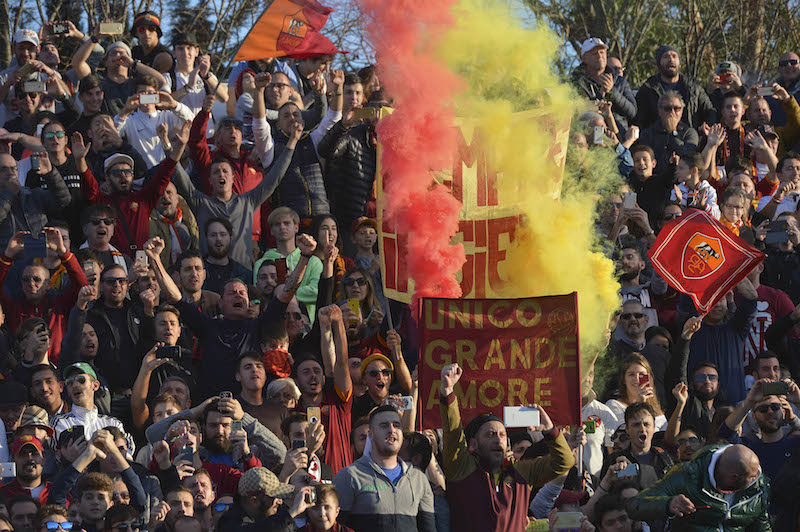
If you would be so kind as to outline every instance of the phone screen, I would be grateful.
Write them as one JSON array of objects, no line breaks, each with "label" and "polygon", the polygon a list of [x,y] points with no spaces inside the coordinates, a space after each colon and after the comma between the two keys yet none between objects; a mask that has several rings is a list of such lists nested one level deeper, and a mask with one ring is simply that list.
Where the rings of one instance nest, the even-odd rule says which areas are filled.
[{"label": "phone screen", "polygon": [[285,282],[287,274],[287,263],[285,258],[279,258],[275,260],[276,272],[277,280],[278,284],[282,284]]}]

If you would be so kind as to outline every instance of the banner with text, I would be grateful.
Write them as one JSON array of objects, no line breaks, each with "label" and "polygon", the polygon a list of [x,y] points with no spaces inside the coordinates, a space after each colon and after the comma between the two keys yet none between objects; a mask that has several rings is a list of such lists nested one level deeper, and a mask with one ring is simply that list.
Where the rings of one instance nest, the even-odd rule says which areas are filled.
[{"label": "banner with text", "polygon": [[439,392],[441,370],[445,365],[456,362],[464,371],[455,389],[464,426],[476,415],[489,411],[503,418],[503,406],[524,406],[532,403],[541,404],[556,425],[575,425],[580,423],[580,366],[577,307],[577,292],[566,295],[502,300],[463,300],[424,298],[422,302],[419,374],[422,421],[424,429],[441,427]]},{"label": "banner with text", "polygon": [[[458,233],[452,238],[452,244],[463,243],[467,259],[459,276],[463,298],[472,299],[505,297],[510,294],[502,292],[503,279],[500,274],[500,266],[519,226],[522,214],[517,197],[505,197],[495,184],[502,176],[501,169],[494,168],[483,144],[481,131],[466,119],[459,119],[458,151],[454,154],[452,168],[430,174],[435,181],[448,187],[453,195],[462,203]],[[385,174],[380,164],[382,146],[378,143],[377,194],[377,210],[385,297],[409,303],[413,294],[413,279],[409,278],[407,267],[407,236],[387,219],[383,197],[383,181]],[[569,121],[557,123],[547,112],[535,110],[514,114],[514,120],[536,120],[544,130],[552,132],[552,145],[547,153],[542,153],[542,157],[550,160],[560,171],[552,177],[546,172],[539,176],[532,168],[532,184],[536,174],[536,186],[556,200],[560,195],[570,125]],[[382,116],[392,111],[387,108],[382,108]]]}]

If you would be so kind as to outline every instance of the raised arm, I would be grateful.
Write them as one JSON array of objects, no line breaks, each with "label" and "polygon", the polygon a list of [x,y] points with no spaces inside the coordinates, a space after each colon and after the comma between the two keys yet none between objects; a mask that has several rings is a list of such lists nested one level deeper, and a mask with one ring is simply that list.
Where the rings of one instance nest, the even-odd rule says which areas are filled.
[{"label": "raised arm", "polygon": [[250,93],[253,99],[252,117],[253,137],[255,145],[255,151],[258,156],[263,168],[268,168],[274,157],[274,143],[269,124],[266,119],[266,109],[264,95],[265,88],[271,81],[271,74],[266,72],[257,75],[253,81],[252,77],[245,77],[246,82],[243,88]]},{"label": "raised arm", "polygon": [[741,425],[748,414],[757,403],[763,400],[764,396],[762,389],[763,383],[772,382],[768,379],[760,379],[754,383],[747,396],[733,411],[726,419],[724,423],[734,434]]},{"label": "raised arm", "polygon": [[280,302],[289,303],[296,293],[304,276],[308,263],[317,245],[315,240],[310,235],[304,234],[300,234],[297,238],[297,245],[301,253],[297,265],[287,277],[283,284],[278,286],[275,291],[275,295]]},{"label": "raised arm", "polygon": [[680,382],[673,388],[672,393],[678,403],[673,411],[666,428],[664,440],[669,447],[674,447],[677,436],[681,429],[681,418],[688,400],[688,387],[684,382]]},{"label": "raised arm", "polygon": [[281,152],[277,161],[263,177],[260,183],[253,189],[245,193],[254,209],[258,207],[272,195],[288,169],[292,159],[296,145],[302,135],[303,127],[301,124],[295,124],[295,128],[292,133],[285,147]]},{"label": "raised arm", "polygon": [[180,301],[182,297],[182,293],[164,267],[160,257],[165,245],[164,241],[159,237],[154,237],[145,242],[144,249],[150,260],[151,265],[157,280],[162,290],[162,293],[168,302],[173,303]]},{"label": "raised arm", "polygon": [[403,355],[402,348],[402,339],[395,329],[390,329],[387,334],[386,340],[391,352],[394,368],[395,378],[397,383],[405,394],[410,394],[413,386],[411,375]]},{"label": "raised arm", "polygon": [[35,189],[41,192],[43,205],[47,211],[53,211],[66,208],[71,203],[71,195],[64,180],[58,170],[52,165],[47,152],[44,151],[37,154],[40,162],[40,168],[39,173],[47,185],[47,190]]},{"label": "raised arm", "polygon": [[156,358],[156,351],[161,344],[156,344],[144,357],[138,374],[132,388],[131,401],[132,420],[134,425],[140,429],[144,427],[150,415],[147,399],[152,372],[169,360]]}]

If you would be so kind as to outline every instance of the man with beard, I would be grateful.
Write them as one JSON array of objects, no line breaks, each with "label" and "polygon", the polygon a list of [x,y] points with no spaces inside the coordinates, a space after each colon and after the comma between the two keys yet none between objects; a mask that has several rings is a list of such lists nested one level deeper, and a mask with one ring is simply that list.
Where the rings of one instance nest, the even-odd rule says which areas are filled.
[{"label": "man with beard", "polygon": [[230,257],[233,234],[233,226],[230,221],[224,218],[213,217],[205,221],[204,232],[208,253],[205,258],[206,278],[203,288],[216,293],[221,294],[224,284],[229,280],[235,278],[249,281],[253,273],[244,266]]},{"label": "man with beard", "polygon": [[[759,379],[753,386],[747,396],[728,417],[720,428],[719,436],[735,444],[741,443],[753,450],[759,458],[765,475],[771,479],[775,479],[784,462],[789,461],[794,453],[800,448],[800,436],[787,435],[780,429],[784,423],[790,424],[793,432],[800,429],[800,419],[793,412],[790,402],[794,404],[800,403],[800,389],[794,382],[788,382],[788,392],[787,396],[766,395],[763,390],[764,385],[774,381],[767,379]],[[737,430],[751,410],[761,433],[760,438],[754,439],[738,436]]]},{"label": "man with beard", "polygon": [[676,455],[678,462],[688,462],[698,450],[704,446],[704,440],[705,440],[700,431],[696,431],[690,428],[688,428],[679,432],[675,440],[676,450]]},{"label": "man with beard", "polygon": [[[681,427],[692,428],[702,435],[707,435],[716,409],[726,404],[718,397],[720,393],[719,373],[715,364],[708,362],[702,362],[693,371],[689,385],[679,383],[672,391],[677,401],[677,405],[670,419],[670,424],[675,417],[677,426],[674,431],[679,431]],[[666,433],[670,433],[669,426]]]},{"label": "man with beard", "polygon": [[193,496],[193,516],[199,520],[203,526],[203,530],[213,530],[214,526],[213,512],[214,504],[216,497],[211,476],[207,470],[201,469],[196,471],[190,476],[183,478],[182,485],[190,491]]},{"label": "man with beard", "polygon": [[641,302],[635,299],[629,299],[622,304],[618,328],[615,334],[615,339],[612,341],[611,348],[617,360],[621,360],[630,354],[636,352],[641,352],[644,348],[646,344],[645,333],[649,324],[649,317],[645,312],[644,307]]},{"label": "man with beard", "polygon": [[[508,448],[508,440],[503,422],[492,414],[481,414],[472,420],[464,430],[454,388],[461,378],[462,370],[457,363],[442,367],[439,394],[441,416],[444,433],[443,468],[447,482],[447,495],[451,510],[451,530],[472,530],[491,531],[524,530],[527,525],[528,504],[532,487],[540,487],[559,476],[567,474],[574,464],[574,457],[564,437],[541,406],[533,405],[539,410],[542,426],[528,428],[542,432],[549,454],[529,460],[521,460],[510,465],[504,463]],[[370,423],[370,432],[374,430]]]},{"label": "man with beard", "polygon": [[[364,455],[351,465],[341,470],[333,480],[338,495],[341,511],[339,519],[342,523],[356,530],[391,531],[397,530],[410,531],[436,531],[432,489],[424,473],[398,457],[403,441],[403,432],[400,414],[393,406],[385,405],[377,408],[370,415],[370,431],[372,446],[370,453]],[[391,494],[387,497],[374,497],[376,492]]]},{"label": "man with beard", "polygon": [[689,126],[700,132],[702,125],[709,125],[716,122],[716,111],[703,87],[694,80],[680,73],[681,60],[676,49],[668,44],[659,47],[656,53],[656,62],[659,72],[645,81],[637,93],[636,98],[638,111],[633,123],[645,129],[658,120],[658,103],[661,96],[669,90],[675,90],[680,94],[686,105],[682,118]]},{"label": "man with beard", "polygon": [[182,252],[197,249],[199,245],[199,236],[197,224],[194,215],[186,202],[178,195],[176,187],[170,182],[150,215],[150,238],[160,236],[165,242],[165,248],[162,254],[162,262],[168,267],[175,263]]},{"label": "man with beard", "polygon": [[178,272],[182,296],[184,301],[195,304],[200,311],[211,317],[215,317],[221,313],[219,306],[220,294],[203,288],[207,275],[205,264],[202,256],[199,251],[189,250],[181,254],[175,262]]},{"label": "man with beard", "polygon": [[262,305],[271,300],[273,296],[274,291],[278,284],[277,275],[277,268],[275,262],[272,260],[264,260],[259,266],[255,273],[255,285],[261,292],[265,296],[265,300]]},{"label": "man with beard", "polygon": [[149,524],[148,529],[157,532],[175,532],[175,525],[177,520],[185,516],[194,517],[194,494],[188,489],[182,485],[178,485],[173,487],[166,492],[164,500],[155,508]]},{"label": "man with beard", "polygon": [[660,296],[665,294],[668,287],[665,281],[655,272],[651,270],[651,279],[641,283],[642,272],[647,268],[640,249],[632,247],[624,247],[620,253],[620,258],[617,262],[616,266],[618,278],[621,285],[620,292],[623,302],[630,300],[636,300],[641,304],[645,313],[648,317],[648,326],[659,326],[657,313],[655,307],[654,295]]},{"label": "man with beard", "polygon": [[654,153],[659,176],[663,179],[671,177],[671,167],[670,160],[673,154],[682,157],[695,151],[699,143],[699,136],[696,130],[688,126],[681,118],[685,105],[682,97],[678,91],[670,90],[661,95],[658,101],[658,120],[649,127],[643,130],[637,144],[651,147]]},{"label": "man with beard", "polygon": [[12,447],[12,454],[16,468],[16,476],[13,481],[0,486],[0,495],[8,500],[20,495],[28,495],[39,501],[42,505],[46,504],[52,483],[44,480],[42,476],[44,463],[44,450],[42,442],[36,436],[24,435],[16,438]]}]

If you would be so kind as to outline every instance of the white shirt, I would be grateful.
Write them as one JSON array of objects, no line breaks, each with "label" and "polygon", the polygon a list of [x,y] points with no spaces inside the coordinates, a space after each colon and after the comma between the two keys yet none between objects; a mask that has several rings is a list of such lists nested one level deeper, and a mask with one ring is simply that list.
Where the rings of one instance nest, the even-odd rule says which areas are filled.
[{"label": "white shirt", "polygon": [[125,435],[128,445],[128,452],[132,455],[135,449],[135,445],[132,437],[126,431],[121,421],[111,416],[100,414],[97,409],[87,409],[73,404],[70,412],[58,415],[52,418],[50,423],[54,431],[54,436],[50,441],[57,442],[62,432],[69,428],[80,425],[84,426],[85,439],[89,440],[97,430],[103,429],[109,426],[114,426],[121,430]]},{"label": "white shirt", "polygon": [[[776,208],[775,213],[772,218],[774,220],[781,214],[785,212],[794,213],[800,200],[800,193],[793,191],[786,196],[783,200],[779,202]],[[764,196],[759,201],[757,208],[759,212],[771,201],[773,196]]]},{"label": "white shirt", "polygon": [[[706,180],[700,181],[696,190],[690,192],[687,186],[683,183],[677,184],[681,194],[681,206],[685,208],[692,206],[689,200],[702,190],[705,194],[706,206],[705,210],[711,214],[716,219],[720,219],[721,213],[717,201],[717,194],[715,189]],[[676,202],[677,198],[674,189],[670,192],[670,200]]]},{"label": "white shirt", "polygon": [[151,114],[137,111],[123,119],[118,115],[114,117],[114,122],[121,137],[125,138],[128,142],[143,158],[147,164],[149,169],[159,164],[166,156],[162,148],[161,143],[156,131],[158,124],[166,123],[170,130],[181,127],[186,120],[192,120],[194,116],[191,110],[185,105],[178,102],[176,109],[157,111]]},{"label": "white shirt", "polygon": [[602,468],[603,460],[603,445],[611,446],[611,437],[619,425],[616,421],[616,416],[609,407],[595,399],[583,406],[582,413],[582,420],[594,420],[596,424],[596,429],[594,433],[587,433],[587,443],[583,448],[583,461],[588,471],[594,476],[598,476]]},{"label": "white shirt", "polygon": [[[624,415],[627,406],[623,404],[615,399],[611,399],[606,402],[606,406],[610,409],[615,418],[616,425],[613,430],[615,430],[621,425],[625,423]],[[655,418],[655,431],[661,431],[665,430],[668,422],[666,417],[662,414]]]}]

